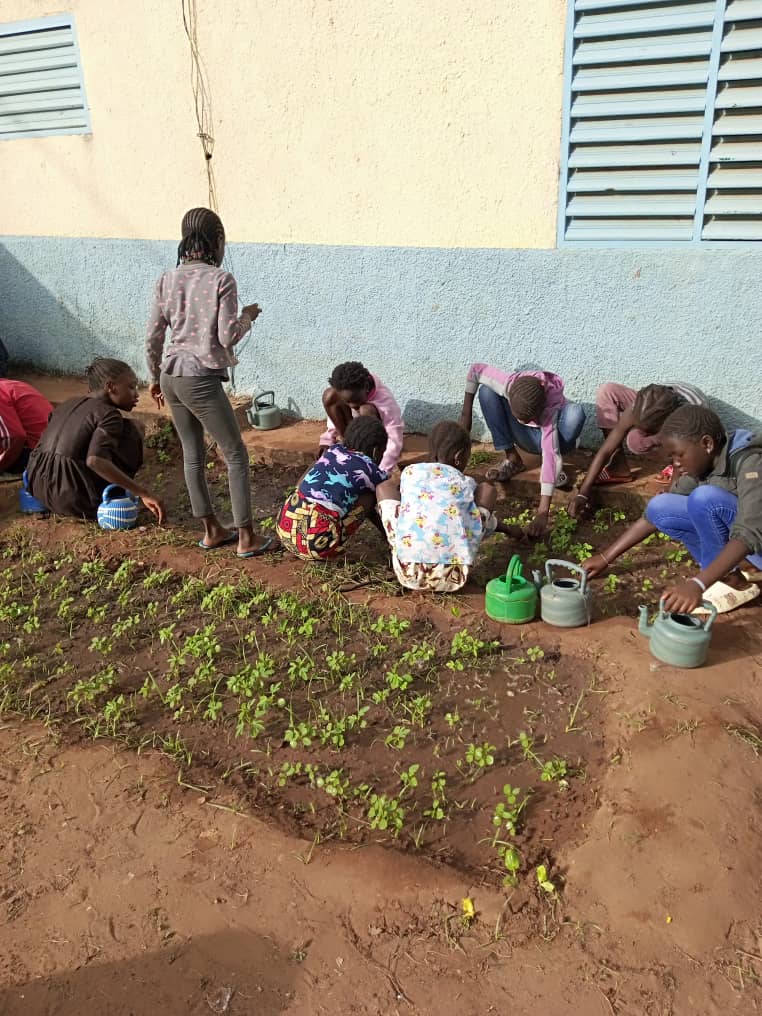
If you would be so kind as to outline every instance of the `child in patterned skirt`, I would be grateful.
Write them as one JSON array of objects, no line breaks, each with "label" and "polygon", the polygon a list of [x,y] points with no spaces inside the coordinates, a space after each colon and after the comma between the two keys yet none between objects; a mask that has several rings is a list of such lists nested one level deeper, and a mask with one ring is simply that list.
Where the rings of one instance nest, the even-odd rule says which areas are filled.
[{"label": "child in patterned skirt", "polygon": [[293,494],[288,498],[280,512],[277,531],[284,547],[302,559],[332,560],[343,550],[349,538],[368,517],[375,523],[376,487],[387,478],[387,473],[378,467],[387,446],[387,432],[377,417],[359,416],[349,421],[344,434],[344,440],[325,449],[321,456],[302,478]]},{"label": "child in patterned skirt", "polygon": [[445,421],[436,425],[430,434],[429,447],[432,461],[410,465],[402,473],[400,487],[386,481],[377,491],[379,511],[392,552],[392,565],[399,581],[405,588],[454,593],[465,585],[482,539],[496,531],[509,532],[497,520],[494,512],[497,496],[495,487],[489,483],[479,483],[464,474],[471,452],[471,440],[465,429],[455,422]]}]

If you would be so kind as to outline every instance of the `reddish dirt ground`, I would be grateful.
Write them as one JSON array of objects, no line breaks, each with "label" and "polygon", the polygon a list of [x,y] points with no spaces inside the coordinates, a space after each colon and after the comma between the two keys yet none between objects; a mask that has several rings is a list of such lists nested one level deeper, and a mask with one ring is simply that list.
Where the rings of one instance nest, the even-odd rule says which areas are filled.
[{"label": "reddish dirt ground", "polygon": [[[761,763],[762,707],[759,608],[749,608],[718,622],[707,666],[686,672],[656,664],[633,619],[640,598],[654,604],[662,572],[680,570],[659,544],[644,549],[610,596],[597,587],[593,626],[569,632],[537,623],[506,631],[483,620],[483,582],[504,568],[515,545],[496,538],[468,589],[457,598],[402,594],[389,579],[382,542],[373,530],[361,534],[342,565],[323,576],[280,554],[247,563],[195,550],[173,442],[154,449],[149,465],[169,497],[174,529],[111,535],[69,522],[4,519],[4,543],[14,551],[28,537],[52,559],[64,545],[77,551],[76,561],[102,559],[111,572],[126,555],[151,571],[166,567],[213,584],[261,581],[269,589],[318,598],[343,587],[352,603],[412,621],[411,636],[431,639],[443,660],[453,635],[464,628],[499,637],[511,658],[531,647],[543,648],[542,663],[497,669],[489,657],[465,672],[436,671],[431,744],[421,739],[406,762],[428,759],[437,741],[450,768],[443,712],[454,704],[492,744],[501,745],[534,722],[537,742],[575,766],[568,793],[542,783],[517,748],[501,747],[493,769],[473,784],[477,805],[454,816],[445,835],[427,833],[418,851],[407,830],[397,840],[359,825],[340,842],[325,813],[298,806],[312,799],[298,780],[281,791],[218,778],[235,747],[228,731],[208,740],[190,723],[182,732],[199,738],[199,756],[179,782],[177,762],[146,745],[141,751],[105,736],[94,741],[63,712],[63,684],[49,686],[55,712],[25,718],[6,706],[0,730],[0,903],[0,1016],[28,1014],[262,1014],[526,1013],[637,1016],[708,1016],[762,1012]],[[504,888],[484,843],[492,804],[505,781],[535,788],[519,843],[526,857],[519,888]],[[387,754],[369,738],[355,742],[343,764],[360,779],[392,780]],[[254,472],[259,517],[269,518],[295,474],[268,467]],[[39,610],[48,619],[38,635],[4,622],[2,637],[20,649],[37,639],[60,640],[47,601]],[[79,678],[94,669],[85,643],[93,634],[84,620],[67,655]],[[550,897],[531,882],[533,865],[547,859],[560,891]],[[121,669],[139,685],[146,667],[138,648]],[[599,545],[611,537],[585,524],[572,539]],[[224,497],[223,471],[213,462],[209,478]],[[472,898],[477,917],[464,925],[462,898]],[[470,787],[466,778],[457,790],[462,804]],[[568,709],[583,695],[573,723]]]}]

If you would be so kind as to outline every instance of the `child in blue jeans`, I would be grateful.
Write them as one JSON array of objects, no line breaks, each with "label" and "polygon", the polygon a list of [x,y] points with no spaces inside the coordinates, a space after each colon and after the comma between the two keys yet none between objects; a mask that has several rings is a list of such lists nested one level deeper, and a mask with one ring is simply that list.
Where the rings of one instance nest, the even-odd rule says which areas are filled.
[{"label": "child in blue jeans", "polygon": [[512,477],[527,468],[517,448],[541,457],[540,478],[540,497],[535,517],[527,531],[531,537],[541,538],[548,528],[551,499],[556,488],[570,489],[569,477],[564,473],[562,455],[575,448],[585,422],[583,407],[567,400],[564,393],[564,383],[558,375],[543,371],[526,371],[508,372],[484,363],[473,363],[468,371],[460,424],[470,434],[473,421],[473,406],[477,391],[481,410],[497,451],[504,451],[504,461],[497,467],[487,471],[487,481],[507,483]]},{"label": "child in blue jeans", "polygon": [[698,574],[665,590],[663,595],[667,611],[693,612],[706,600],[722,614],[759,597],[760,587],[746,577],[762,569],[762,435],[739,429],[726,433],[720,420],[712,410],[700,405],[684,405],[671,414],[663,424],[660,434],[661,445],[672,458],[674,477],[671,492],[654,496],[647,506],[644,517],[632,525],[612,544],[582,564],[590,578],[599,575],[620,555],[653,533],[660,531],[683,544],[700,567]]}]

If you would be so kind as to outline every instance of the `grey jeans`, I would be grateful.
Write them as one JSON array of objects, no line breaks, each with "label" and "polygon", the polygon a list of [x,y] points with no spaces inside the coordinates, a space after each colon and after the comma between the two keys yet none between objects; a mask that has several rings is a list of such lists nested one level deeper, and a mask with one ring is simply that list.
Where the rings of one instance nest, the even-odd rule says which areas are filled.
[{"label": "grey jeans", "polygon": [[231,404],[223,389],[222,380],[217,376],[179,377],[161,373],[160,386],[169,408],[182,445],[184,462],[184,474],[194,517],[201,518],[211,516],[214,512],[206,479],[206,468],[204,435],[205,431],[216,443],[226,461],[234,527],[241,528],[251,524],[251,497],[249,459]]}]

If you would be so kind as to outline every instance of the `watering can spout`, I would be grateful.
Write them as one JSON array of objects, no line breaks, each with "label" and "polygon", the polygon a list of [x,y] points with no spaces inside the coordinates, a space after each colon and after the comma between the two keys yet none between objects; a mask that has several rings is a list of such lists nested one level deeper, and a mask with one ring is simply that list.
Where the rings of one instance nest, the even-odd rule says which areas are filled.
[{"label": "watering can spout", "polygon": [[652,627],[648,622],[648,607],[642,604],[639,608],[639,632],[647,638],[650,638],[652,633]]},{"label": "watering can spout", "polygon": [[534,569],[532,573],[532,580],[534,584],[538,591],[542,588],[542,576],[539,570]]}]

